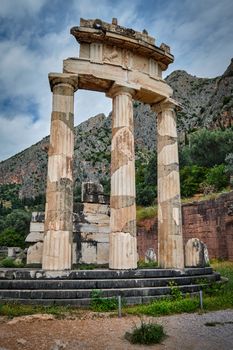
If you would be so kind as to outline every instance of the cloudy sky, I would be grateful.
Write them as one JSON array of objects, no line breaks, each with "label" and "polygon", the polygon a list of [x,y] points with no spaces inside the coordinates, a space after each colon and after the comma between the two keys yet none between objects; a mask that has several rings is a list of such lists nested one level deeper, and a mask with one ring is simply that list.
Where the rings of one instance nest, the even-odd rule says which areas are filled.
[{"label": "cloudy sky", "polygon": [[[119,25],[130,27],[140,31],[147,29],[150,35],[155,37],[158,47],[162,41],[171,46],[172,52],[175,56],[175,62],[169,69],[166,74],[176,69],[182,69],[194,75],[204,77],[214,77],[223,73],[233,56],[233,0],[96,0],[0,0],[0,161],[7,158],[37,142],[49,133],[51,105],[51,96],[47,76],[48,72],[61,72],[63,58],[78,56],[78,45],[73,37],[69,33],[70,28],[79,24],[80,17],[87,18],[99,18],[110,23],[112,18],[117,16]],[[85,91],[78,91],[75,98],[75,125],[94,115],[103,112],[107,115],[111,109],[111,101],[101,94]]]}]

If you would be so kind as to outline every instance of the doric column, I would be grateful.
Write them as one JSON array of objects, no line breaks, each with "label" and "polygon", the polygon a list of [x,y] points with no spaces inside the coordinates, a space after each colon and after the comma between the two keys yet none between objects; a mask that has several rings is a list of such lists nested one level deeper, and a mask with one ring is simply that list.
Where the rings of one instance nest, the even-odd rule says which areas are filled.
[{"label": "doric column", "polygon": [[111,162],[111,193],[110,204],[111,208],[110,225],[109,267],[112,269],[133,269],[137,267],[136,221],[135,190],[135,165],[134,142],[133,119],[133,113],[132,96],[134,90],[127,88],[118,86],[112,89],[108,95],[113,98],[112,126]]},{"label": "doric column", "polygon": [[48,168],[45,215],[45,230],[42,263],[42,268],[46,270],[63,270],[71,268],[72,260],[72,246],[73,224],[72,216],[73,214],[73,167],[74,135],[73,131],[74,123],[74,117],[73,113],[74,107],[74,92],[77,88],[78,77],[74,75],[49,73],[50,84],[53,95],[53,106],[51,119],[50,142],[48,157]]},{"label": "doric column", "polygon": [[163,268],[184,268],[184,253],[183,248],[182,225],[181,209],[180,188],[178,149],[176,122],[176,115],[174,110],[177,104],[173,99],[168,99],[164,102],[151,107],[157,112],[157,142],[158,186],[158,255],[159,265]]}]

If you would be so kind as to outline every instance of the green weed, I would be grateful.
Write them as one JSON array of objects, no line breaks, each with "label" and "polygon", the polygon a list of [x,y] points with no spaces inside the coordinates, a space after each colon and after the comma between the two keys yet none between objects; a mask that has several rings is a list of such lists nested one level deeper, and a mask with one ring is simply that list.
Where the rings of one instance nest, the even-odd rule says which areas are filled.
[{"label": "green weed", "polygon": [[142,321],[140,327],[135,327],[132,333],[126,332],[125,334],[125,338],[131,342],[133,344],[143,344],[147,345],[161,343],[161,341],[165,338],[166,334],[164,333],[163,326],[158,324],[152,323],[146,323]]},{"label": "green weed", "polygon": [[116,310],[118,307],[118,302],[116,297],[108,298],[106,298],[102,297],[102,291],[100,290],[92,290],[91,297],[91,308],[93,311],[100,312],[104,312]]}]

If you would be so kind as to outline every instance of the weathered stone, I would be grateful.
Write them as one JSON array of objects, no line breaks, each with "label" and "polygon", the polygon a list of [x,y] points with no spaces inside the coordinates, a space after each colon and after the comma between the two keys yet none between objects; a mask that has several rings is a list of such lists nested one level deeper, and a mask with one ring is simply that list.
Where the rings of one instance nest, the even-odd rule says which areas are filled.
[{"label": "weathered stone", "polygon": [[32,212],[31,223],[36,222],[34,223],[44,222],[45,214],[44,212]]},{"label": "weathered stone", "polygon": [[41,242],[37,242],[37,243],[29,247],[27,253],[27,264],[40,264],[42,263],[42,259],[43,243]]},{"label": "weathered stone", "polygon": [[105,195],[104,196],[103,187],[101,184],[93,182],[83,182],[82,185],[81,197],[81,201],[87,203],[95,203],[108,204],[109,202],[109,196]]},{"label": "weathered stone", "polygon": [[12,258],[16,258],[17,257],[22,253],[23,253],[23,249],[19,247],[8,247],[8,257]]},{"label": "weathered stone", "polygon": [[156,254],[153,248],[149,248],[146,252],[145,257],[145,263],[154,262],[158,261],[157,260]]},{"label": "weathered stone", "polygon": [[[42,242],[44,238],[44,232],[30,232],[28,236],[26,237],[25,242],[33,243],[38,242]],[[44,226],[43,227],[45,226],[41,223],[39,224]]]},{"label": "weathered stone", "polygon": [[197,238],[193,238],[188,240],[185,246],[185,266],[188,267],[204,267],[208,265],[209,265],[209,257],[207,248],[206,244],[205,244]]},{"label": "weathered stone", "polygon": [[[112,269],[127,269],[136,268],[137,263],[135,187],[135,166],[133,112],[132,97],[145,103],[153,104],[162,101],[159,105],[162,111],[158,116],[159,134],[158,149],[159,227],[159,259],[162,267],[184,268],[184,264],[181,222],[179,176],[176,124],[173,108],[176,104],[170,99],[172,91],[162,78],[162,73],[173,60],[169,47],[163,43],[160,48],[155,46],[155,42],[146,31],[140,33],[128,28],[120,27],[115,19],[111,24],[98,20],[80,20],[80,28],[72,27],[71,32],[81,44],[79,58],[64,60],[63,74],[53,73],[49,75],[51,88],[53,92],[53,106],[48,165],[48,179],[47,183],[45,229],[43,257],[43,269],[67,269],[71,268],[72,228],[73,196],[72,192],[73,174],[73,99],[74,91],[79,88],[103,91],[113,100],[111,157],[111,201],[109,265]],[[84,223],[78,221],[75,225],[77,236],[82,237],[81,233],[103,233],[107,225],[107,218],[102,215],[98,216],[82,213]],[[82,201],[92,203],[107,203],[102,186],[87,182],[82,189]],[[90,240],[81,246],[81,258],[89,261],[97,261],[98,248],[96,240]],[[71,188],[54,189],[63,179],[71,181]],[[99,249],[104,251],[100,255],[106,257],[107,247],[99,245]],[[77,238],[77,248],[80,243]],[[101,31],[105,35],[99,35]],[[167,138],[173,142],[167,142]]]},{"label": "weathered stone", "polygon": [[158,130],[157,142],[158,160],[158,255],[159,265],[164,268],[184,268],[184,255],[183,248],[182,225],[181,211],[180,188],[178,149],[176,125],[176,118],[174,110],[177,104],[172,100],[170,99],[163,102],[152,107],[157,112],[158,120],[157,130]]}]

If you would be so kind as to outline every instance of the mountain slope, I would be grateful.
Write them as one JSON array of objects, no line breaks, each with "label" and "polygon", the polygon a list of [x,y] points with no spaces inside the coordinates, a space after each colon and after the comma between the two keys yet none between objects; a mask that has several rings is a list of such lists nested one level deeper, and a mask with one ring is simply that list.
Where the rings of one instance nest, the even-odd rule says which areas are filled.
[{"label": "mountain slope", "polygon": [[[222,76],[210,79],[204,78],[199,78],[180,70],[172,72],[166,79],[167,83],[170,84],[174,91],[174,98],[183,105],[183,110],[177,114],[178,128],[180,138],[195,129],[203,127],[216,128],[220,127],[222,128],[233,125],[233,59],[230,65]],[[109,180],[110,161],[111,127],[111,115],[106,117],[103,113],[91,118],[75,127],[74,175],[76,187],[80,186],[82,181],[101,181],[106,184]],[[34,197],[41,193],[44,193],[47,173],[47,154],[49,138],[45,137],[41,141],[25,150],[6,160],[0,163],[0,184],[9,183],[15,183],[22,184],[20,192],[20,197]],[[143,159],[147,159],[149,153],[154,151],[156,146],[156,117],[148,105],[144,105],[135,101],[134,104],[134,125],[136,157]]]}]

